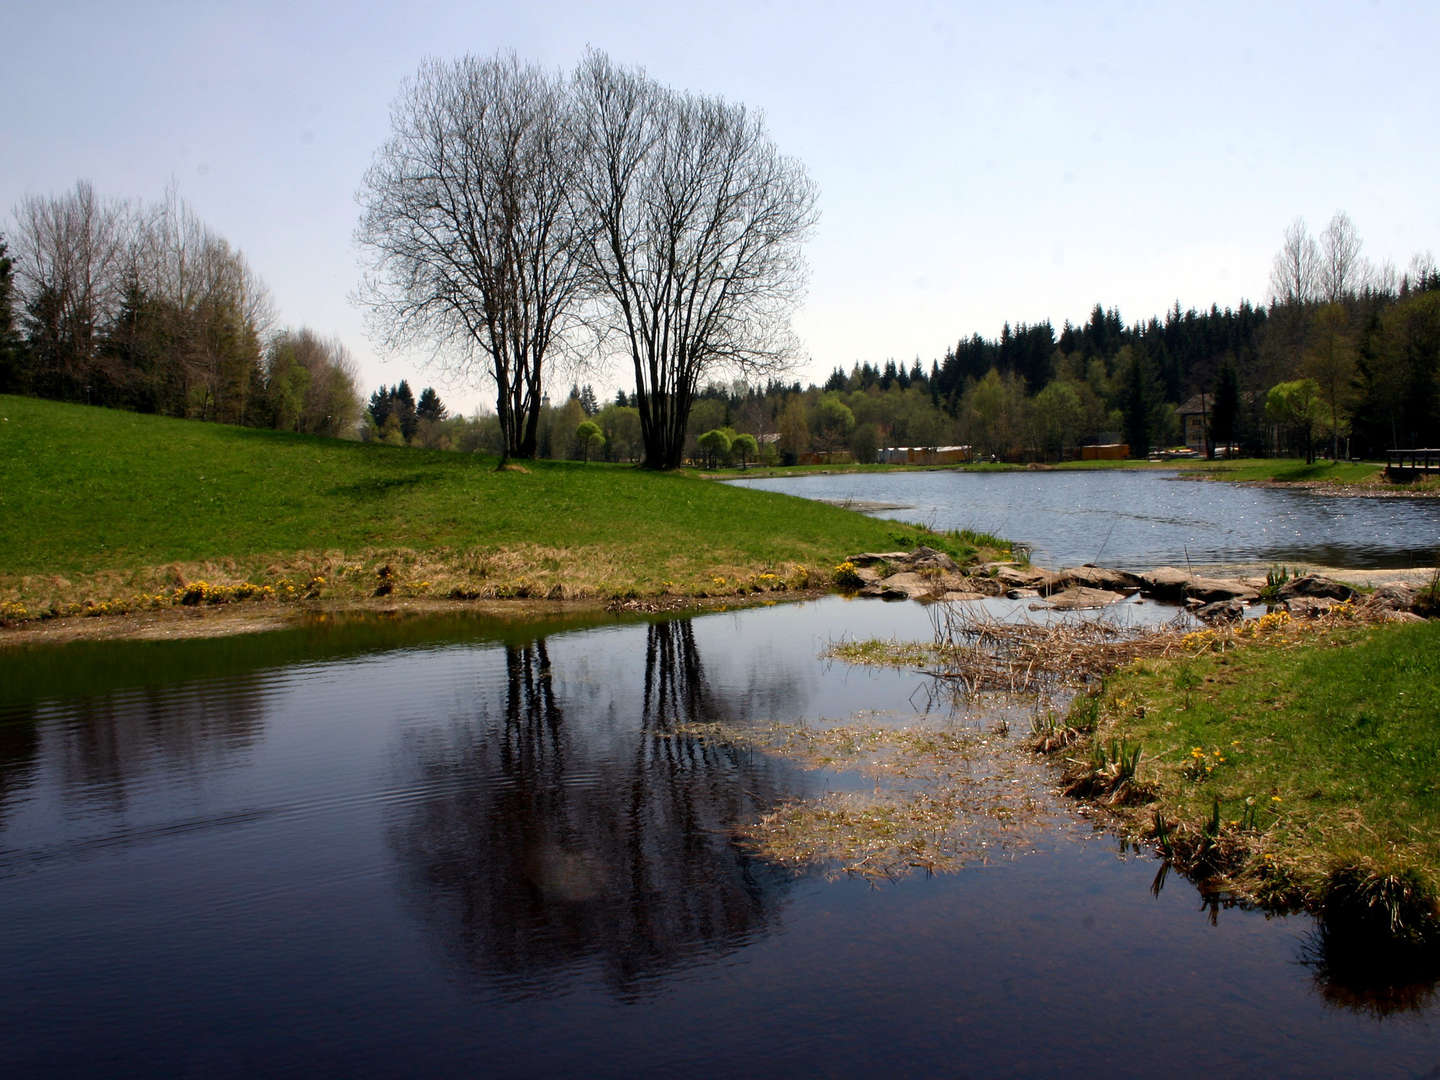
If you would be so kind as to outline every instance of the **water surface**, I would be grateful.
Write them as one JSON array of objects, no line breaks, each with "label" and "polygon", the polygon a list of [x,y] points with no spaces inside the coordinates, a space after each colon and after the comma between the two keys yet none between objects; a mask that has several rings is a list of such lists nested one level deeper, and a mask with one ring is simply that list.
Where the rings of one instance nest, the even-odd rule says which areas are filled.
[{"label": "water surface", "polygon": [[770,864],[733,842],[734,828],[775,806],[873,782],[683,734],[690,723],[933,723],[993,728],[993,716],[976,706],[949,713],[925,676],[820,661],[825,643],[842,636],[927,637],[931,626],[921,606],[836,599],[674,621],[520,625],[465,619],[361,620],[218,641],[83,644],[0,653],[0,1048],[6,1075],[407,1075],[584,1076],[1007,1075],[1422,1074],[1440,1064],[1440,1034],[1431,986],[1381,1008],[1326,979],[1310,922],[1209,906],[1182,880],[1153,893],[1154,858],[1123,854],[1038,786],[1033,793],[1054,823],[1028,846],[949,875],[874,882]]},{"label": "water surface", "polygon": [[1440,563],[1440,499],[1325,496],[1311,492],[1188,479],[1170,472],[1130,470],[1062,471],[988,472],[939,471],[817,475],[739,481],[758,488],[829,501],[883,502],[902,505],[876,514],[941,529],[971,528],[1029,545],[1038,564],[1055,568],[1090,563],[1134,570],[1173,565],[1253,562],[1367,568],[1402,568]]}]

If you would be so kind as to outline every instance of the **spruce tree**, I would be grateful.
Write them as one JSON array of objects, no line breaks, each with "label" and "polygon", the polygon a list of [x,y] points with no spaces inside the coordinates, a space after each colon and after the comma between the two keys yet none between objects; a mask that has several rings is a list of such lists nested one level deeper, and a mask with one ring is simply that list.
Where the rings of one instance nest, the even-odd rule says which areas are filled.
[{"label": "spruce tree", "polygon": [[1212,447],[1225,447],[1228,456],[1228,447],[1235,443],[1241,404],[1238,376],[1231,360],[1227,358],[1218,373],[1211,416]]},{"label": "spruce tree", "polygon": [[402,380],[392,391],[394,411],[398,418],[403,438],[408,445],[418,429],[419,419],[417,414],[415,398],[407,380]]},{"label": "spruce tree", "polygon": [[7,247],[4,238],[0,235],[0,392],[12,393],[19,389],[20,375],[20,342],[15,327],[13,261],[7,256]]},{"label": "spruce tree", "polygon": [[425,387],[422,391],[416,407],[416,412],[419,419],[437,422],[445,419],[448,415],[448,410],[432,387]]}]

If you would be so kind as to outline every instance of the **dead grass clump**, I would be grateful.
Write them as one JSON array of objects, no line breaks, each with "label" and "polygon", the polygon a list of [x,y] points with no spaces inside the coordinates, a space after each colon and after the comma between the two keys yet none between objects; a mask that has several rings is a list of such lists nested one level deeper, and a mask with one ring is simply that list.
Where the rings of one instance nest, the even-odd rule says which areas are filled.
[{"label": "dead grass clump", "polygon": [[1178,621],[1156,628],[1119,626],[1097,619],[1065,620],[1047,623],[1000,621],[984,618],[966,605],[938,605],[932,617],[935,628],[934,655],[938,667],[931,674],[960,683],[970,693],[1001,691],[1017,695],[1075,688],[1088,685],[1125,664],[1138,659],[1167,656],[1182,649],[1186,627]]},{"label": "dead grass clump", "polygon": [[766,859],[792,866],[826,866],[831,872],[877,879],[898,877],[918,870],[930,873],[950,871],[1027,848],[1047,817],[1038,795],[1043,785],[1023,757],[1005,752],[1003,735],[966,728],[917,725],[890,728],[879,722],[822,727],[780,725],[759,729],[741,729],[719,724],[686,725],[675,733],[706,738],[782,756],[805,768],[858,772],[876,782],[867,792],[832,792],[817,798],[786,803],[739,831],[740,842]]}]

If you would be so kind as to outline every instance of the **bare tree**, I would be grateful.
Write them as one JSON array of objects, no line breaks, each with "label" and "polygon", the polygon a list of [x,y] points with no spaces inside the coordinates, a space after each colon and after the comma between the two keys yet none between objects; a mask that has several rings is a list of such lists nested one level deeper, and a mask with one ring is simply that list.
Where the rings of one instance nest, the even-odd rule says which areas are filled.
[{"label": "bare tree", "polygon": [[576,133],[582,160],[574,184],[578,206],[597,226],[587,250],[608,325],[633,363],[646,467],[671,469],[681,463],[691,402],[702,379],[722,366],[742,375],[774,371],[792,352],[787,320],[806,278],[799,246],[814,224],[816,191],[801,164],[778,153],[758,115],[718,99],[680,93],[658,85],[641,71],[618,68],[603,54],[593,51],[581,64],[574,81]]},{"label": "bare tree", "polygon": [[35,390],[45,396],[85,400],[101,326],[112,310],[120,291],[120,271],[128,211],[125,204],[99,199],[88,182],[80,180],[72,191],[57,197],[26,196],[15,209],[16,271],[32,340],[38,342]]},{"label": "bare tree", "polygon": [[164,357],[160,395],[166,412],[237,423],[253,418],[261,391],[261,343],[274,321],[273,307],[269,292],[240,252],[208,227],[171,187],[162,202],[149,207],[138,216],[127,253],[126,280],[149,307],[154,328],[161,340]]},{"label": "bare tree", "polygon": [[1297,218],[1285,231],[1282,247],[1275,257],[1270,278],[1272,297],[1278,302],[1293,306],[1309,304],[1316,299],[1320,265],[1320,249],[1309,233],[1303,218]]},{"label": "bare tree", "polygon": [[462,374],[469,371],[478,352],[497,388],[497,410],[505,438],[505,456],[534,457],[545,366],[552,352],[563,347],[578,315],[583,278],[578,225],[567,197],[573,165],[561,81],[508,55],[487,60],[428,61],[404,88],[392,110],[392,133],[365,176],[358,197],[363,212],[356,239],[373,257],[362,293],[377,338],[390,347],[427,344]]},{"label": "bare tree", "polygon": [[1358,294],[1366,285],[1369,274],[1367,262],[1360,254],[1362,243],[1351,219],[1342,211],[1337,211],[1320,236],[1317,281],[1319,296],[1328,303],[1339,303],[1348,296]]}]

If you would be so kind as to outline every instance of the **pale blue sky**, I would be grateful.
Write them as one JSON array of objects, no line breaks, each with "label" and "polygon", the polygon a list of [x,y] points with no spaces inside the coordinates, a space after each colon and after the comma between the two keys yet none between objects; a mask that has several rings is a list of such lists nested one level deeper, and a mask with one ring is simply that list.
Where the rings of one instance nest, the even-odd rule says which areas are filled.
[{"label": "pale blue sky", "polygon": [[[388,128],[388,105],[422,58],[513,49],[523,58],[568,70],[590,44],[675,86],[723,96],[763,111],[779,148],[803,161],[820,187],[821,225],[806,251],[812,270],[808,299],[794,324],[807,354],[795,377],[816,381],[857,361],[937,360],[960,335],[998,336],[1003,321],[1084,320],[1095,301],[1117,306],[1128,323],[1182,307],[1266,300],[1269,266],[1287,224],[1302,215],[1317,233],[1337,208],[1351,214],[1370,258],[1404,267],[1416,250],[1440,251],[1440,142],[1435,135],[1440,102],[1440,3],[997,3],[781,4],[750,0],[711,7],[664,3],[412,3],[374,10],[345,3],[8,2],[0,13],[6,103],[0,121],[0,213],[26,195],[58,193],[85,177],[103,194],[155,201],[172,179],[199,216],[241,250],[272,291],[282,323],[341,336],[360,361],[363,389],[409,376],[467,411],[491,393],[421,368],[418,357],[378,357],[348,296],[358,282],[354,190]],[[623,372],[586,376],[606,389],[627,383]]]}]

